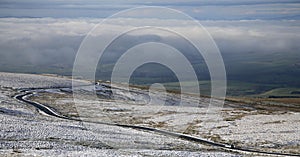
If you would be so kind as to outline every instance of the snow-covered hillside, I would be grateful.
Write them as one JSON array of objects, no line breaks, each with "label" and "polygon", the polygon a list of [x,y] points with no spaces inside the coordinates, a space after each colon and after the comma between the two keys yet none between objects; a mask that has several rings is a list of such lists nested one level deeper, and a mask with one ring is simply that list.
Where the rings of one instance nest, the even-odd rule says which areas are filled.
[{"label": "snow-covered hillside", "polygon": [[[167,136],[156,133],[139,130],[101,124],[85,123],[74,121],[61,119],[43,114],[34,107],[28,104],[16,100],[12,97],[18,93],[18,88],[28,88],[66,86],[71,85],[69,79],[65,78],[57,78],[50,76],[44,76],[24,74],[0,73],[1,86],[0,87],[0,140],[0,156],[83,156],[236,156],[237,154],[233,152],[225,152],[220,149],[179,139],[174,137]],[[56,93],[52,91],[48,95],[55,94],[60,94],[60,97],[57,97],[57,101],[61,101],[68,94]]]},{"label": "snow-covered hillside", "polygon": [[[128,92],[121,84],[115,84],[101,83],[94,87],[88,87],[76,88],[78,96],[75,104],[70,79],[60,77],[23,74],[0,73],[0,129],[0,155],[15,155],[70,156],[162,156],[236,156],[248,154],[253,155],[260,155],[247,152],[229,152],[221,148],[180,139],[175,136],[167,136],[154,132],[103,124],[104,123],[124,124],[149,127],[173,132],[186,134],[219,143],[232,144],[236,147],[269,152],[300,154],[300,129],[299,112],[282,107],[261,109],[250,104],[226,102],[224,107],[218,112],[207,114],[207,109],[210,99],[206,97],[196,97],[192,95],[181,95],[185,100],[182,106],[178,106],[181,99],[178,93],[165,93],[159,90],[148,90],[132,87]],[[64,87],[64,88],[28,90],[35,93],[30,100],[47,106],[55,112],[62,115],[100,123],[81,122],[53,117],[48,115],[29,104],[14,99],[14,95],[19,93],[18,89],[35,88],[48,88],[50,87]],[[92,98],[90,92],[94,92],[97,96]],[[88,85],[87,81],[78,81]]]}]

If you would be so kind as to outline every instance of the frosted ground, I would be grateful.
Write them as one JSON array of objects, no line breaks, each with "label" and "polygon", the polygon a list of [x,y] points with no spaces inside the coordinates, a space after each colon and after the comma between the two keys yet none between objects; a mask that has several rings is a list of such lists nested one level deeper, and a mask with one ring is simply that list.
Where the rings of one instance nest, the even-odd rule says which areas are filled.
[{"label": "frosted ground", "polygon": [[[219,118],[214,121],[208,121],[205,108],[210,99],[206,98],[197,99],[189,95],[185,96],[189,104],[179,109],[174,104],[178,103],[179,95],[172,93],[167,95],[168,99],[166,105],[160,105],[162,95],[159,90],[150,93],[155,100],[150,103],[147,90],[133,89],[133,94],[129,94],[123,90],[115,89],[117,94],[114,102],[109,96],[109,90],[103,89],[103,85],[96,88],[99,99],[95,100],[86,95],[76,103],[77,111],[74,107],[72,94],[68,93],[68,89],[60,90],[50,90],[38,93],[31,99],[49,106],[63,115],[96,121],[146,126],[193,135],[199,137],[213,141],[234,145],[247,148],[252,148],[261,150],[300,154],[300,112],[285,110],[260,110],[250,105],[244,104],[227,102],[222,110],[218,112]],[[56,118],[43,114],[30,105],[17,101],[12,97],[22,88],[65,87],[71,85],[71,80],[67,78],[48,76],[21,74],[0,73],[0,129],[0,156],[5,155],[9,156],[28,155],[55,156],[81,156],[85,155],[92,156],[235,156],[254,155],[243,152],[232,152],[211,146],[183,140],[177,138],[140,130],[119,127],[100,124],[84,123]],[[199,100],[199,104],[193,106]]]},{"label": "frosted ground", "polygon": [[17,93],[17,89],[39,87],[37,88],[48,87],[63,86],[70,85],[70,80],[66,78],[57,78],[50,76],[45,76],[21,74],[0,73],[1,90],[0,93],[0,129],[0,156],[30,156],[34,155],[43,156],[81,156],[85,155],[92,156],[224,156],[236,156],[236,153],[229,153],[207,146],[183,140],[154,133],[119,127],[97,124],[84,124],[77,122],[55,118],[41,114],[33,107],[18,101],[11,97]]}]

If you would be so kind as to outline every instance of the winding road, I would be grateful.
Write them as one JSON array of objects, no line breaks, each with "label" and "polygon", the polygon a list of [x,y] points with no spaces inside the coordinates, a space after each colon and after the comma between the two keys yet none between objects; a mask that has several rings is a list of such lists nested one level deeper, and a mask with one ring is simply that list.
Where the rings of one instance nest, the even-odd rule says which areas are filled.
[{"label": "winding road", "polygon": [[[52,116],[63,119],[75,121],[79,121],[89,123],[102,124],[116,126],[127,128],[135,129],[154,132],[169,136],[176,137],[182,139],[199,143],[213,146],[228,150],[242,152],[254,153],[261,154],[269,155],[288,156],[298,156],[300,157],[300,154],[293,154],[274,152],[270,152],[251,149],[246,148],[234,147],[236,146],[226,144],[218,143],[211,141],[188,135],[174,132],[166,131],[154,128],[141,126],[129,125],[113,123],[98,122],[88,121],[84,121],[80,119],[72,118],[61,115],[53,110],[47,106],[30,100],[28,98],[32,96],[36,93],[35,89],[22,89],[14,98],[22,102],[24,102],[31,105],[35,107],[39,110],[50,116]],[[43,88],[44,90],[49,89],[60,89],[58,88],[52,87],[54,88]]]}]

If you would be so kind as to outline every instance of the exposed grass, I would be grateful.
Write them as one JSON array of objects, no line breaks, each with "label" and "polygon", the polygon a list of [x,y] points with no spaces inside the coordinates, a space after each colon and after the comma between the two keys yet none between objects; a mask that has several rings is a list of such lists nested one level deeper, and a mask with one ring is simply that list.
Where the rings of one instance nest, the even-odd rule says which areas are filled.
[{"label": "exposed grass", "polygon": [[51,108],[52,108],[57,112],[68,117],[78,117],[79,115],[77,111],[74,103],[71,103],[74,101],[68,101],[68,103],[58,103],[59,100],[70,99],[72,99],[72,95],[70,94],[66,94],[48,93],[40,93],[38,94],[40,95],[29,98],[32,100],[46,105]]},{"label": "exposed grass", "polygon": [[230,102],[240,103],[256,109],[257,110],[261,110],[271,112],[278,112],[276,111],[283,112],[290,112],[288,111],[296,112],[300,112],[300,98],[280,98],[276,99],[272,98],[260,98],[242,97],[227,97],[226,100]]}]

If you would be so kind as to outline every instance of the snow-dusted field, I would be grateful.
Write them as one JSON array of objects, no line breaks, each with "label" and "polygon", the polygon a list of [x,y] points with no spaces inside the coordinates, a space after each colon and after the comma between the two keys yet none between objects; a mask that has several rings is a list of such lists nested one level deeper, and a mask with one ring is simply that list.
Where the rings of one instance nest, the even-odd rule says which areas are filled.
[{"label": "snow-dusted field", "polygon": [[266,150],[279,151],[293,152],[299,154],[300,152],[300,113],[288,112],[290,113],[266,114],[261,114],[247,115],[241,119],[236,120],[232,122],[221,122],[221,128],[212,130],[213,134],[219,135],[223,140],[228,141],[240,141],[240,145],[243,146],[261,148]]},{"label": "snow-dusted field", "polygon": [[22,88],[38,88],[43,87],[62,86],[71,86],[71,82],[72,83],[70,79],[46,76],[38,75],[23,74],[5,73],[0,73],[0,85],[3,87]]},{"label": "snow-dusted field", "polygon": [[[47,76],[43,76],[23,74],[0,73],[0,78],[1,82],[0,91],[0,156],[31,156],[35,155],[40,156],[238,156],[233,152],[225,152],[221,149],[183,140],[173,137],[163,135],[151,132],[100,124],[84,123],[69,120],[65,120],[41,114],[32,106],[15,100],[12,96],[19,92],[15,89],[24,88],[50,87],[70,85],[70,80],[66,78],[58,78]],[[64,94],[48,91],[52,94],[59,94],[61,98],[56,101],[63,102]]]},{"label": "snow-dusted field", "polygon": [[[113,122],[124,124],[133,124],[143,126],[147,126],[182,133],[190,134],[211,140],[234,145],[239,147],[272,152],[283,152],[287,153],[300,154],[300,112],[286,110],[284,106],[276,110],[269,108],[271,110],[259,109],[247,104],[243,104],[227,102],[222,110],[215,113],[209,117],[206,113],[209,100],[208,98],[200,98],[199,106],[186,104],[182,108],[171,104],[167,101],[165,105],[149,103],[149,100],[143,103],[140,101],[142,96],[144,96],[146,92],[139,89],[131,89],[135,92],[131,95],[125,91],[119,91],[115,101],[113,101],[107,96],[107,92],[100,93],[106,89],[102,89],[97,93],[103,96],[101,100],[95,100],[87,99],[77,100],[77,110],[82,118],[96,121]],[[178,95],[170,93],[166,96],[172,99],[173,104],[179,104],[175,101],[179,101]],[[158,91],[151,91],[152,98],[159,100],[162,94]],[[191,104],[196,103],[198,99],[192,96],[184,96]],[[61,99],[57,99],[55,103],[60,104],[71,100],[64,98]],[[143,101],[149,99],[146,95]]]},{"label": "snow-dusted field", "polygon": [[[1,122],[1,141],[0,145],[1,149],[0,154],[9,154],[11,153],[24,155],[29,154],[34,155],[34,154],[46,156],[84,155],[85,154],[97,156],[103,156],[138,155],[138,156],[155,154],[163,156],[167,155],[188,156],[192,155],[196,156],[201,155],[229,155],[229,153],[219,152],[211,152],[211,148],[193,143],[173,138],[151,133],[111,126],[103,125],[98,125],[84,126],[78,123],[74,123],[67,121],[56,120],[49,118],[43,118],[28,116],[0,114]],[[84,128],[86,127],[90,128],[87,130]]]},{"label": "snow-dusted field", "polygon": [[[165,95],[160,91],[153,90],[149,92],[141,89],[133,88],[131,94],[123,90],[121,86],[115,85],[119,88],[111,89],[100,85],[95,87],[98,99],[90,98],[89,94],[81,94],[75,105],[73,99],[73,95],[69,93],[70,89],[64,88],[62,91],[58,89],[48,89],[39,91],[31,99],[51,107],[61,114],[72,116],[79,116],[83,119],[98,122],[104,122],[145,126],[192,135],[213,141],[228,144],[233,144],[239,147],[272,152],[279,152],[300,154],[300,113],[295,111],[265,110],[257,109],[250,105],[227,102],[223,109],[208,118],[206,113],[209,98],[196,98],[191,95],[183,95],[187,102],[181,107],[176,106],[180,99],[178,94],[172,93]],[[92,156],[228,156],[251,155],[224,151],[223,149],[187,141],[157,133],[100,124],[84,123],[52,117],[40,113],[32,106],[18,101],[13,98],[19,88],[55,87],[70,86],[72,81],[67,78],[61,78],[50,76],[44,76],[24,74],[0,73],[0,129],[0,156],[7,155],[16,156],[20,155],[63,156],[81,156],[85,155]],[[112,89],[116,95],[112,96]]]},{"label": "snow-dusted field", "polygon": [[[12,73],[8,73],[0,72],[0,86],[4,87],[8,87],[16,89],[23,88],[40,88],[55,87],[72,86],[72,80],[68,78],[64,77],[56,77],[55,75],[51,76],[43,75],[39,75]],[[77,85],[83,84],[87,84],[88,82],[86,81],[78,80],[75,83],[79,84]]]}]

